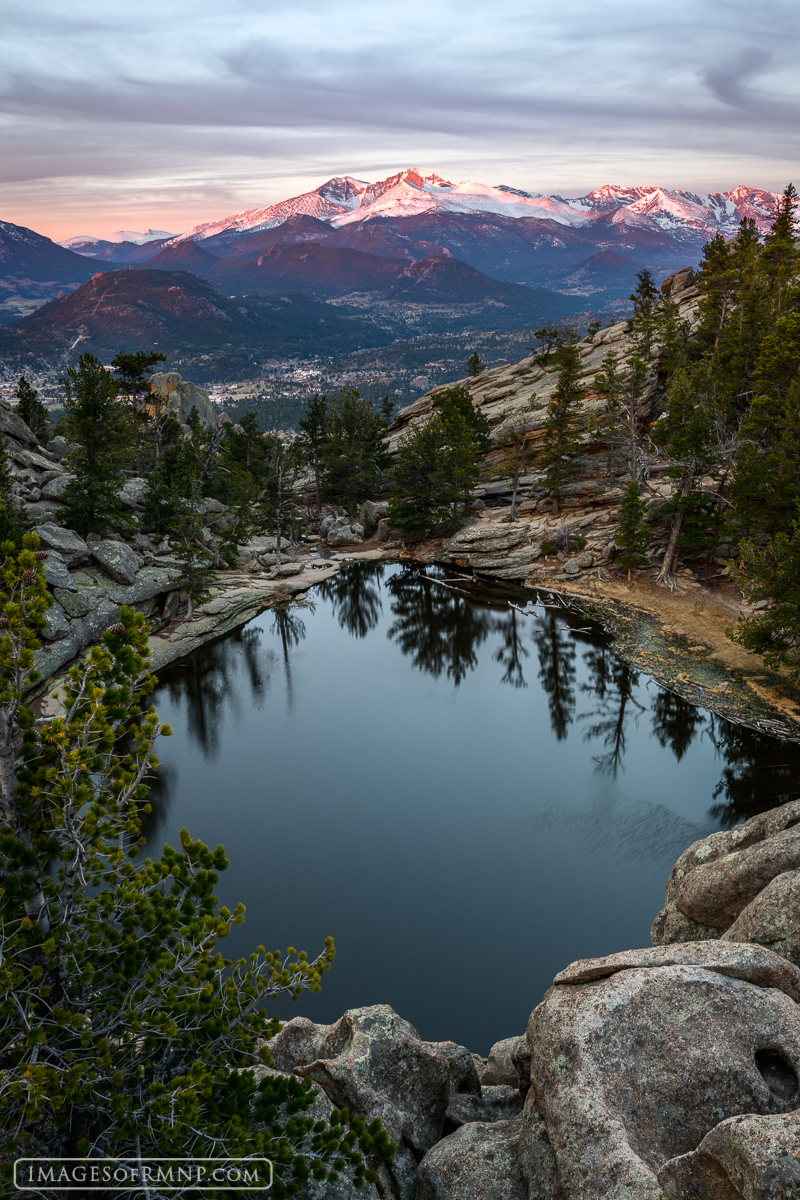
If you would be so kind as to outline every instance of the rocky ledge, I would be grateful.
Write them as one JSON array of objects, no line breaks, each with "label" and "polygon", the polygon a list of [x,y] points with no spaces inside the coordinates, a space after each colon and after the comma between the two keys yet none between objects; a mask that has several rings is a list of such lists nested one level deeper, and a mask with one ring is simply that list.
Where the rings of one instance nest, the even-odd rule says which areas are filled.
[{"label": "rocky ledge", "polygon": [[668,883],[666,907],[653,924],[655,946],[569,964],[531,1015],[525,1034],[495,1043],[487,1060],[452,1042],[427,1042],[386,1004],[351,1010],[329,1027],[295,1017],[268,1043],[273,1065],[256,1069],[308,1076],[320,1089],[313,1113],[320,1118],[336,1106],[381,1119],[399,1148],[395,1160],[380,1169],[377,1185],[357,1193],[345,1183],[309,1191],[310,1200],[495,1200],[785,1200],[800,1194],[800,800],[694,844],[681,857]]}]

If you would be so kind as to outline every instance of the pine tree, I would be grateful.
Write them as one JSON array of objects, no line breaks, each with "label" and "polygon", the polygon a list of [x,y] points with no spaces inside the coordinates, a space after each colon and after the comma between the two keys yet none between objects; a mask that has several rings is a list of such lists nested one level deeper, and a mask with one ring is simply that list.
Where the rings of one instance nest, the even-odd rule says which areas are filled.
[{"label": "pine tree", "polygon": [[150,391],[149,379],[157,363],[166,361],[166,356],[158,352],[135,351],[137,352],[119,352],[110,363],[115,373],[120,391],[126,395],[130,404],[134,445],[135,472],[138,476],[142,473],[142,439],[143,425],[150,419],[146,407]]},{"label": "pine tree", "polygon": [[346,389],[335,398],[328,401],[320,457],[322,469],[321,489],[323,497],[333,503],[343,504],[351,514],[356,514],[362,503],[374,493],[376,482],[383,474],[389,462],[386,450],[386,431],[379,415],[371,401],[361,397],[358,389]]},{"label": "pine tree", "polygon": [[765,239],[762,257],[769,280],[769,297],[778,310],[780,310],[786,285],[796,266],[800,257],[796,243],[798,223],[796,212],[798,201],[798,194],[793,184],[789,183],[784,191],[776,217]]},{"label": "pine tree", "polygon": [[666,412],[653,429],[652,439],[669,461],[668,473],[678,484],[677,496],[663,509],[672,516],[670,535],[658,579],[659,584],[673,585],[672,572],[687,519],[699,519],[706,499],[696,491],[700,476],[711,467],[714,460],[715,443],[713,426],[705,405],[702,389],[705,373],[682,369],[675,373],[668,392]]},{"label": "pine tree", "polygon": [[322,467],[321,456],[325,433],[325,425],[328,408],[328,399],[326,395],[315,394],[313,398],[306,403],[305,415],[298,421],[302,432],[300,442],[306,463],[313,468],[315,483],[315,496],[317,513],[321,513],[321,471]]},{"label": "pine tree", "polygon": [[637,273],[637,287],[629,297],[634,309],[632,321],[633,340],[636,355],[646,363],[652,361],[657,328],[656,324],[657,306],[659,293],[649,269],[646,268]]},{"label": "pine tree", "polygon": [[66,523],[81,534],[101,533],[110,528],[124,527],[130,522],[123,512],[119,494],[124,472],[131,462],[132,434],[129,410],[117,400],[117,383],[97,358],[85,353],[80,359],[78,367],[69,369],[61,381],[66,393],[64,404],[65,415],[60,426],[73,448],[64,463],[74,475],[63,495]]},{"label": "pine tree", "polygon": [[648,459],[646,426],[639,411],[639,403],[647,375],[647,366],[642,359],[635,355],[628,357],[625,370],[619,371],[616,352],[612,351],[605,356],[601,365],[602,369],[595,378],[595,386],[604,399],[604,405],[592,419],[593,431],[625,454],[628,475],[631,481],[640,481],[643,477]]},{"label": "pine tree", "polygon": [[650,539],[650,531],[645,519],[646,503],[642,498],[639,483],[632,479],[626,490],[620,510],[619,525],[615,541],[620,552],[616,559],[625,570],[630,583],[632,570],[649,562],[646,553]]},{"label": "pine tree", "polygon": [[485,454],[491,446],[490,425],[484,412],[474,404],[472,395],[467,387],[460,385],[434,393],[432,397],[433,411],[441,414],[445,424],[454,419],[461,419],[474,436],[476,449]]},{"label": "pine tree", "polygon": [[479,376],[485,369],[486,364],[482,360],[477,352],[473,352],[467,363],[467,375],[473,378]]},{"label": "pine tree", "polygon": [[544,469],[545,485],[553,496],[554,515],[559,516],[562,490],[565,483],[577,470],[580,462],[579,451],[579,407],[585,395],[585,389],[579,385],[580,363],[577,347],[573,344],[561,348],[559,355],[561,369],[555,393],[549,404],[544,426],[543,452],[541,458],[541,464]]},{"label": "pine tree", "polygon": [[143,857],[142,821],[158,738],[171,732],[146,703],[156,681],[149,674],[147,631],[144,617],[123,605],[120,620],[62,680],[63,713],[42,723],[23,699],[37,678],[33,663],[49,598],[37,554],[38,538],[29,532],[19,553],[5,555],[0,603],[0,959],[0,1071],[3,1081],[4,1166],[0,1169],[9,1195],[12,1160],[22,1157],[116,1159],[266,1157],[274,1163],[276,1197],[294,1194],[312,1182],[333,1184],[345,1168],[356,1186],[376,1179],[366,1162],[389,1161],[395,1150],[381,1125],[335,1112],[319,1123],[305,1116],[317,1094],[310,1080],[268,1073],[259,1081],[251,1066],[269,1059],[262,1046],[281,1026],[263,1010],[269,998],[317,991],[335,956],[331,938],[320,955],[257,951],[233,964],[220,953],[220,941],[245,919],[243,906],[223,908],[214,894],[218,876],[228,865],[222,846],[211,850],[182,830],[178,849],[165,846],[160,858]]},{"label": "pine tree", "polygon": [[787,529],[774,533],[763,547],[753,540],[743,542],[740,548],[740,561],[735,575],[745,595],[751,602],[769,601],[765,608],[746,617],[740,617],[737,626],[727,632],[732,639],[752,652],[762,655],[767,665],[775,669],[788,668],[788,676],[795,687],[800,686],[800,520],[796,516]]},{"label": "pine tree", "polygon": [[517,510],[517,501],[520,478],[527,468],[531,466],[535,458],[533,447],[528,437],[530,429],[530,421],[522,413],[497,429],[495,444],[502,447],[503,457],[502,461],[492,472],[496,478],[512,477],[512,496],[510,521],[516,520]]},{"label": "pine tree", "polygon": [[19,379],[18,385],[15,393],[18,401],[17,408],[18,415],[22,418],[40,443],[44,443],[52,437],[52,427],[46,406],[39,400],[37,392],[23,375]]}]

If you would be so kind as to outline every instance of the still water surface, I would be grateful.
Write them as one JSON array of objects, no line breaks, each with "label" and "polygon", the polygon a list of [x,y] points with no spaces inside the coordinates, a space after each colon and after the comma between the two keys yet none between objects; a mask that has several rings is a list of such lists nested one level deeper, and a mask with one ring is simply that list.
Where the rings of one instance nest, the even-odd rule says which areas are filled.
[{"label": "still water surface", "polygon": [[451,1038],[484,1054],[495,1040],[520,1033],[556,972],[573,959],[649,945],[649,925],[663,903],[665,881],[678,854],[695,839],[800,794],[800,748],[755,735],[688,704],[614,657],[603,634],[583,620],[540,606],[528,617],[509,607],[509,598],[523,605],[531,594],[487,584],[469,585],[436,569],[355,563],[310,593],[308,605],[273,610],[162,672],[154,703],[176,735],[163,741],[148,833],[150,854],[177,842],[181,826],[210,845],[224,844],[231,864],[217,888],[224,904],[246,903],[247,919],[220,947],[229,956],[293,945],[317,953],[328,933],[336,938],[337,960],[320,993],[278,1011],[329,1023],[349,1007],[387,1002],[430,1040]]}]

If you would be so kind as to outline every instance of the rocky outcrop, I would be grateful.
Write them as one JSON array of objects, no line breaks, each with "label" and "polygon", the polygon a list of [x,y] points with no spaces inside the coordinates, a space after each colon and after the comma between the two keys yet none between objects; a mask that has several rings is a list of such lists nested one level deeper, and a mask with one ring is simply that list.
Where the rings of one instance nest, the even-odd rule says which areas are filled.
[{"label": "rocky outcrop", "polygon": [[757,943],[773,950],[800,968],[800,801],[795,801],[754,817],[733,829],[720,831],[691,845],[679,858],[667,884],[665,906],[655,919],[651,934],[654,945],[664,946],[703,937],[718,938],[731,943]]},{"label": "rocky outcrop", "polygon": [[185,423],[193,408],[197,410],[198,415],[203,422],[213,428],[217,426],[217,414],[206,390],[188,381],[183,381],[178,372],[167,372],[153,375],[150,380],[150,390],[166,402],[168,411],[172,412],[181,423]]}]

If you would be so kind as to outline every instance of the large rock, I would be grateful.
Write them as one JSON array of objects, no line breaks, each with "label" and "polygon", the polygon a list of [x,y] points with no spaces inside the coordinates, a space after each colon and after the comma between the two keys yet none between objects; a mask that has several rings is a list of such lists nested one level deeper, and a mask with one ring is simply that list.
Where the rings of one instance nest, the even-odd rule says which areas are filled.
[{"label": "large rock", "polygon": [[107,575],[117,583],[130,585],[134,582],[139,566],[139,560],[133,550],[124,543],[119,541],[108,539],[93,546],[92,553],[93,558]]},{"label": "large rock", "polygon": [[177,372],[153,374],[150,380],[150,390],[166,400],[168,411],[174,414],[181,423],[185,423],[193,407],[197,409],[200,420],[213,428],[217,425],[217,414],[207,391],[188,381],[183,381]]},{"label": "large rock", "polygon": [[449,1097],[449,1072],[447,1059],[431,1045],[422,1041],[414,1028],[385,1004],[350,1010],[329,1029],[321,1043],[317,1060],[298,1068],[296,1073],[307,1076],[320,1085],[334,1104],[367,1115],[368,1122],[378,1115],[383,1120],[393,1140],[401,1140],[415,1152],[425,1152],[440,1138]]},{"label": "large rock", "polygon": [[55,600],[44,615],[44,627],[41,634],[44,640],[51,642],[60,640],[68,635],[70,631],[70,624],[63,607]]},{"label": "large rock", "polygon": [[483,1123],[465,1124],[441,1141],[425,1155],[419,1167],[417,1200],[528,1200],[528,1189],[519,1164],[519,1144],[522,1118],[489,1124]]},{"label": "large rock", "polygon": [[445,1127],[449,1132],[462,1125],[477,1122],[487,1123],[513,1119],[521,1114],[523,1107],[523,1096],[517,1088],[505,1085],[481,1087],[479,1094],[458,1094],[451,1090],[450,1101],[446,1112]]},{"label": "large rock", "polygon": [[75,591],[77,588],[61,554],[54,550],[50,550],[43,564],[44,575],[48,585],[70,591]]},{"label": "large rock", "polygon": [[576,963],[563,972],[529,1020],[528,1039],[532,1053],[532,1089],[527,1100],[544,1118],[565,1196],[591,1200],[664,1197],[657,1176],[668,1161],[693,1151],[721,1121],[737,1115],[786,1113],[800,1105],[796,1079],[800,1068],[800,971],[762,947],[709,942],[670,948],[674,962],[657,966],[668,952],[651,949]]},{"label": "large rock", "polygon": [[342,526],[328,531],[326,541],[329,546],[344,546],[358,544],[363,541],[363,531],[359,533],[360,526],[353,526],[346,524]]},{"label": "large rock", "polygon": [[170,592],[179,588],[180,566],[174,568],[158,567],[147,567],[137,570],[132,585],[127,585],[100,578],[97,572],[97,581],[109,597],[117,604],[139,604],[162,593]]},{"label": "large rock", "polygon": [[42,486],[41,491],[42,498],[46,500],[56,500],[61,501],[68,486],[75,478],[73,475],[65,473],[57,476],[46,483]]},{"label": "large rock", "polygon": [[696,1150],[669,1161],[658,1174],[658,1180],[668,1200],[795,1200],[800,1194],[800,1110],[787,1115],[762,1117],[752,1116],[733,1117],[719,1124],[705,1137]]},{"label": "large rock", "polygon": [[69,634],[62,639],[36,652],[35,659],[36,669],[44,676],[50,676],[77,656],[83,649],[97,641],[105,630],[119,621],[120,612],[119,607],[105,598],[86,616],[71,621]]},{"label": "large rock", "polygon": [[138,477],[134,477],[125,481],[123,486],[118,493],[123,506],[129,509],[135,509],[143,506],[148,487],[148,480]]},{"label": "large rock", "polygon": [[373,527],[376,526],[379,520],[386,517],[388,513],[389,506],[389,502],[377,502],[369,500],[364,502],[359,512],[358,520],[362,525],[366,525],[368,521]]},{"label": "large rock", "polygon": [[800,967],[800,870],[794,870],[777,875],[740,913],[729,929],[723,934],[722,941],[757,943],[766,947]]},{"label": "large rock", "polygon": [[59,463],[69,453],[72,447],[60,434],[47,443],[47,449]]},{"label": "large rock", "polygon": [[679,858],[667,884],[665,908],[655,918],[650,935],[655,946],[724,936],[727,941],[760,942],[800,964],[800,902],[795,873],[800,867],[800,801],[796,801],[756,816],[733,829],[720,831],[691,845]]},{"label": "large rock", "polygon": [[530,1067],[530,1053],[525,1036],[518,1036],[497,1041],[490,1049],[486,1068],[481,1076],[481,1085],[507,1085],[526,1091],[529,1085]]},{"label": "large rock", "polygon": [[776,876],[800,867],[800,828],[790,828],[715,862],[696,867],[678,887],[675,897],[676,906],[690,918],[723,929],[729,928],[739,915]]},{"label": "large rock", "polygon": [[38,444],[36,437],[25,422],[16,414],[6,402],[1,402],[0,407],[0,433],[25,445],[35,448]]},{"label": "large rock", "polygon": [[90,554],[89,548],[84,540],[72,530],[66,529],[54,523],[45,523],[37,526],[36,530],[43,548],[57,551],[69,567],[78,566],[88,561]]},{"label": "large rock", "polygon": [[99,587],[75,587],[71,589],[54,588],[54,594],[56,599],[71,619],[83,618],[100,606],[107,598],[105,591]]}]

